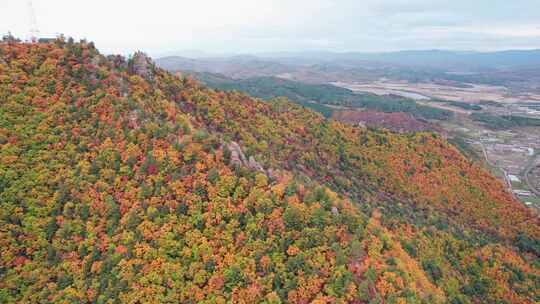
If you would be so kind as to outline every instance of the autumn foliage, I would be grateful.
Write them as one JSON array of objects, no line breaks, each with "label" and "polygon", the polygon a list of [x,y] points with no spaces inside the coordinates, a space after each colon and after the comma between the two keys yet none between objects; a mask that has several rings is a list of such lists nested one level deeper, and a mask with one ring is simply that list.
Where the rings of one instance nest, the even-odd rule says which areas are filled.
[{"label": "autumn foliage", "polygon": [[100,55],[92,43],[60,40],[47,44],[0,43],[0,282],[0,303],[423,303],[537,303],[540,299],[540,233],[538,217],[514,200],[497,180],[470,161],[432,132],[401,135],[379,130],[362,129],[338,123],[282,99],[266,103],[237,92],[225,93],[204,88],[192,79],[175,76],[157,68],[140,52],[129,58]]}]

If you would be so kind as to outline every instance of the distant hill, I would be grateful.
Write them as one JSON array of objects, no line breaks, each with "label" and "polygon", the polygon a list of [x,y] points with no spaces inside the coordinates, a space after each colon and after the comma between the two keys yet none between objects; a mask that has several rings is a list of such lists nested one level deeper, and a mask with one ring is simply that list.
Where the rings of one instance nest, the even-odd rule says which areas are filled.
[{"label": "distant hill", "polygon": [[465,86],[469,83],[501,85],[520,91],[540,91],[540,50],[524,50],[493,52],[464,52],[430,50],[426,51],[409,51],[382,53],[343,53],[321,52],[293,53],[265,53],[256,55],[193,59],[178,57],[157,58],[157,65],[171,71],[179,70],[216,73],[237,79],[244,78],[277,76],[303,82],[318,84],[336,82],[356,82],[371,81],[383,78],[416,82],[450,83],[454,86]]},{"label": "distant hill", "polygon": [[421,50],[417,51],[404,51],[380,53],[334,53],[330,52],[286,53],[265,53],[258,55],[262,58],[282,62],[293,63],[295,59],[303,60],[302,62],[320,63],[325,62],[338,62],[342,61],[347,62],[361,61],[369,62],[388,63],[406,66],[412,66],[455,69],[464,68],[476,69],[480,68],[501,69],[523,67],[540,66],[540,50],[514,50],[491,52],[455,51],[435,50]]},{"label": "distant hill", "polygon": [[247,93],[253,96],[268,100],[278,97],[285,97],[297,103],[321,113],[326,117],[331,117],[336,107],[362,108],[391,113],[408,113],[418,118],[445,120],[451,117],[452,113],[448,111],[418,104],[412,99],[391,95],[381,96],[367,93],[359,94],[347,89],[328,84],[311,84],[274,77],[258,77],[243,79],[232,79],[220,74],[204,73],[193,73],[195,77],[210,87],[222,90],[230,91],[235,90]]},{"label": "distant hill", "polygon": [[[365,53],[305,52],[260,53],[252,55],[235,55],[200,59],[217,62],[228,61],[237,62],[253,60],[266,61],[288,65],[308,65],[330,63],[363,63],[379,63],[394,64],[404,66],[410,66],[455,69],[499,69],[540,67],[540,50],[513,50],[489,52],[459,51],[431,50],[420,50],[416,51],[406,51],[375,53]],[[171,56],[157,59],[157,64],[167,68],[175,68],[169,65],[174,63],[175,57],[181,63],[182,57]]]},{"label": "distant hill", "polygon": [[292,70],[287,66],[274,62],[268,61],[252,56],[237,56],[222,58],[207,58],[193,59],[175,56],[156,59],[156,64],[165,69],[172,71],[183,71],[208,72],[212,73],[225,74],[230,77],[235,78],[246,78],[260,76],[273,76],[279,74],[290,72]]}]

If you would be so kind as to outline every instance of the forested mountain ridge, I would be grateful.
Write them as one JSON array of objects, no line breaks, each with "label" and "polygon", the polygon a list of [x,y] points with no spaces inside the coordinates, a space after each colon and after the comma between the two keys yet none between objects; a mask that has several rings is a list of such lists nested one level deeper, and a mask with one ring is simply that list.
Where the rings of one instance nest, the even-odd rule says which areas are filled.
[{"label": "forested mountain ridge", "polygon": [[399,135],[383,131],[356,128],[325,119],[321,115],[283,100],[266,103],[236,92],[221,92],[205,88],[191,78],[179,78],[155,67],[147,57],[139,53],[128,60],[118,56],[102,57],[91,43],[58,42],[50,44],[0,44],[0,242],[3,249],[0,261],[0,300],[7,303],[26,302],[106,302],[264,303],[534,303],[540,300],[539,240],[538,218],[512,198],[499,182],[433,133]]},{"label": "forested mountain ridge", "polygon": [[262,99],[269,100],[278,97],[285,97],[294,102],[321,113],[327,118],[331,117],[336,107],[341,108],[362,108],[391,113],[400,112],[411,113],[415,118],[445,120],[453,116],[451,112],[444,110],[417,104],[414,100],[394,95],[382,96],[366,93],[356,93],[348,89],[328,84],[310,84],[274,77],[258,77],[243,79],[233,79],[219,74],[187,72],[193,74],[196,79],[201,81],[208,87],[220,90],[230,91],[237,90]]}]

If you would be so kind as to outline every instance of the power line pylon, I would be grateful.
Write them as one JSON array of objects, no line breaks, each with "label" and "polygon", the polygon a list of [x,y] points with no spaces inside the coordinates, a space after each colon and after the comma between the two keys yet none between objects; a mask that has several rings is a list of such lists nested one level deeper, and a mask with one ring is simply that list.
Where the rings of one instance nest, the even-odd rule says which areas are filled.
[{"label": "power line pylon", "polygon": [[31,0],[28,0],[28,8],[30,25],[30,29],[29,34],[30,34],[29,41],[32,43],[36,43],[38,42],[39,32],[40,34],[37,24],[37,20],[33,4]]}]

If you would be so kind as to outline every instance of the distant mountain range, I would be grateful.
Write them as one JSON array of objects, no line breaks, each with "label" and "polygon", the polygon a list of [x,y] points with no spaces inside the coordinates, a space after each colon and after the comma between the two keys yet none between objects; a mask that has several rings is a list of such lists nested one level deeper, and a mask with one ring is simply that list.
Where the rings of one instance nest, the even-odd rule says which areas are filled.
[{"label": "distant mountain range", "polygon": [[157,59],[156,62],[159,66],[165,69],[175,71],[179,70],[186,71],[205,72],[225,74],[234,78],[245,78],[259,76],[271,76],[283,73],[292,72],[294,68],[283,64],[258,58],[254,56],[236,56],[228,57],[202,58],[196,59],[177,56],[172,56]]},{"label": "distant mountain range", "polygon": [[314,62],[334,62],[338,61],[359,62],[363,61],[396,64],[404,66],[418,66],[438,68],[463,68],[463,66],[471,68],[503,68],[523,66],[540,65],[540,50],[513,50],[493,52],[456,51],[434,50],[422,50],[418,51],[405,51],[381,53],[329,53],[298,53],[264,54],[261,58],[272,58],[282,62],[283,58],[289,62],[295,62],[289,59],[294,59],[302,58],[311,60]]},{"label": "distant mountain range", "polygon": [[156,59],[156,63],[161,67],[171,71],[185,71],[217,73],[236,79],[274,76],[308,83],[353,82],[364,82],[385,78],[415,82],[449,83],[459,87],[463,84],[473,83],[505,86],[516,91],[540,91],[540,50],[513,50],[496,52],[448,51],[434,50],[408,51],[381,53],[341,53],[319,52],[275,53],[263,53],[255,55],[243,55],[197,58],[197,59],[178,56],[171,56]]},{"label": "distant mountain range", "polygon": [[[182,52],[180,57],[196,58],[205,60],[218,61],[228,60],[241,61],[259,59],[291,65],[297,65],[348,62],[349,63],[374,62],[389,64],[397,64],[403,66],[419,66],[423,67],[461,69],[465,68],[472,69],[499,69],[521,67],[540,66],[540,50],[512,50],[492,52],[460,51],[432,50],[419,50],[391,52],[371,53],[351,52],[343,53],[318,51],[310,52],[279,52],[257,53],[253,55],[227,55],[213,56],[209,53],[199,52]],[[169,56],[157,60],[167,62],[179,56]]]}]

